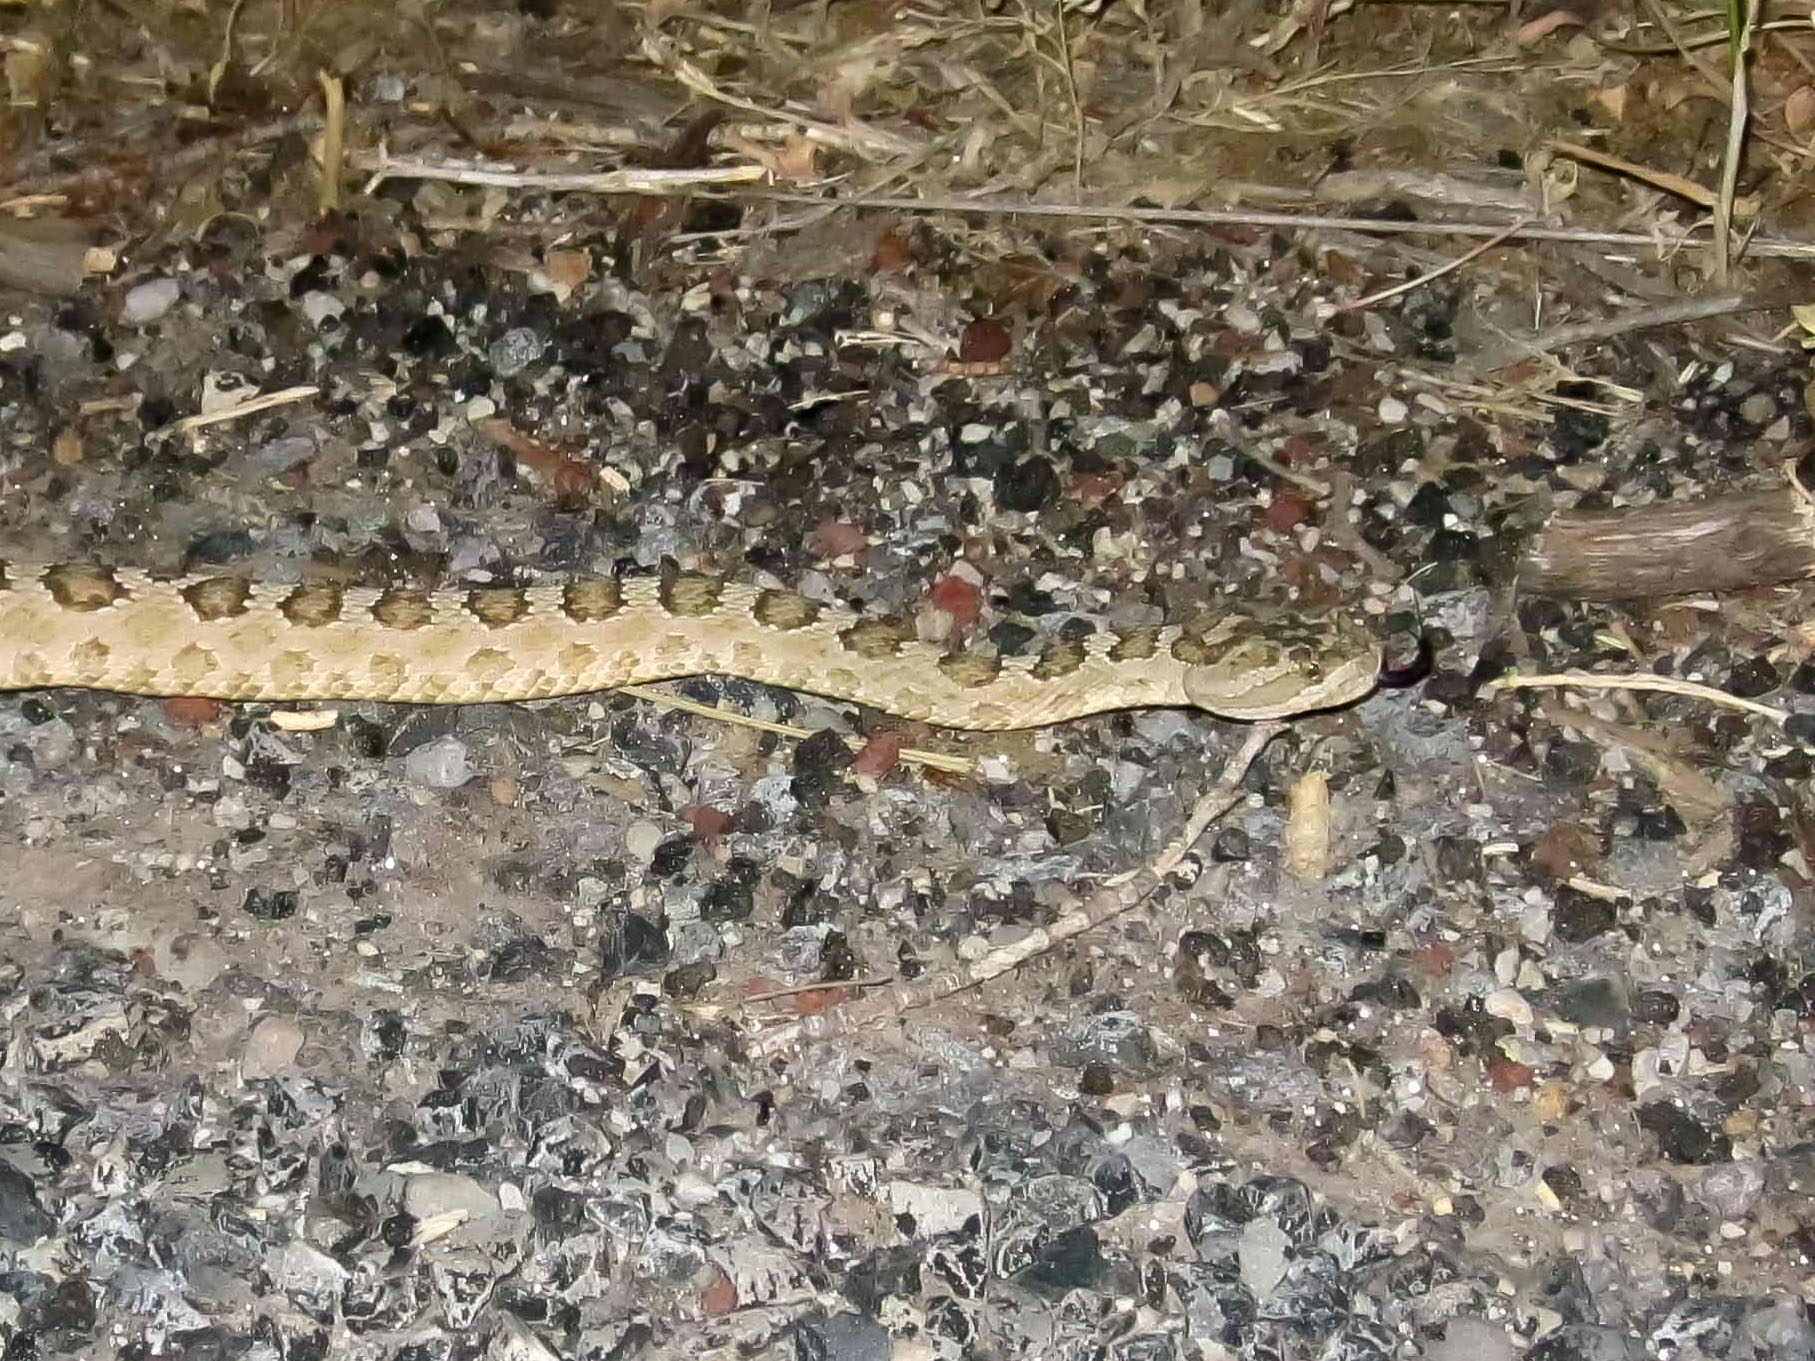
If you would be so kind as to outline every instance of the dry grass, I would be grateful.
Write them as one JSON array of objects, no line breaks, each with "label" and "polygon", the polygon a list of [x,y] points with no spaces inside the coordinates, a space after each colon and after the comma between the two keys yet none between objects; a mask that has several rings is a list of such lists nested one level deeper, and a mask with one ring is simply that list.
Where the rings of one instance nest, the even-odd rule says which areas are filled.
[{"label": "dry grass", "polygon": [[[1581,287],[1612,258],[1641,284],[1628,303],[1635,317],[1717,290],[1795,299],[1785,264],[1815,253],[1806,180],[1815,125],[1815,34],[1806,15],[1754,6],[1738,64],[1728,58],[1721,12],[1672,12],[1659,0],[1602,12],[1591,30],[1567,8],[1523,15],[1494,2],[1466,6],[1113,0],[1094,16],[1042,1],[701,4],[662,0],[607,9],[553,4],[538,18],[514,4],[429,8],[335,0],[208,0],[182,8],[112,0],[105,4],[6,10],[8,205],[14,215],[76,219],[99,245],[198,235],[222,214],[252,212],[294,237],[319,214],[355,210],[399,177],[437,183],[416,205],[434,229],[554,236],[637,230],[647,259],[693,240],[685,202],[709,192],[743,204],[743,227],[713,235],[731,253],[863,209],[868,243],[891,221],[987,208],[961,235],[977,264],[1014,259],[1026,242],[1009,224],[1036,214],[1063,232],[1098,232],[1131,222],[1187,240],[1208,233],[1302,227],[1362,269],[1310,282],[1329,315],[1391,282],[1454,271],[1482,289],[1530,300],[1526,335],[1503,335],[1496,364],[1558,346],[1559,323],[1618,328],[1605,292]],[[1509,416],[1541,408],[1549,381],[1487,379],[1477,364],[1470,400]],[[1743,344],[1778,343],[1728,308],[1718,323]],[[1445,236],[1486,244],[1432,253]],[[1565,359],[1541,367],[1544,378],[1568,376]]]}]

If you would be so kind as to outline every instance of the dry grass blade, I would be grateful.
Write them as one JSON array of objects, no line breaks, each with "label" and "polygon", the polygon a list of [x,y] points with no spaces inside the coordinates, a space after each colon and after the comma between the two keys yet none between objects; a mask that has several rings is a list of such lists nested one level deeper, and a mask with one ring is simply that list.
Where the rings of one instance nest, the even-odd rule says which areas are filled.
[{"label": "dry grass blade", "polygon": [[1758,18],[1758,0],[1736,0],[1743,18],[1732,51],[1732,89],[1727,138],[1723,156],[1720,192],[1714,207],[1713,276],[1719,286],[1725,287],[1731,277],[1732,255],[1732,223],[1738,176],[1750,118],[1750,105],[1748,71],[1754,27]]},{"label": "dry grass blade", "polygon": [[324,216],[339,211],[341,195],[341,181],[344,169],[345,102],[342,81],[325,70],[317,74],[324,101],[324,116],[320,147],[321,172],[318,195],[318,211]]},{"label": "dry grass blade", "polygon": [[383,151],[353,156],[354,167],[372,176],[362,192],[373,193],[386,179],[420,179],[479,186],[617,195],[684,195],[699,188],[750,183],[765,179],[769,171],[758,165],[679,169],[634,168],[600,172],[527,172],[449,160],[433,162],[391,156]]},{"label": "dry grass blade", "polygon": [[293,404],[317,396],[320,389],[312,383],[294,386],[267,394],[260,394],[217,410],[204,412],[184,417],[173,423],[170,429],[178,433],[191,433],[200,429],[237,420],[282,406]]},{"label": "dry grass blade", "polygon": [[[1343,231],[1382,236],[1492,238],[1508,233],[1508,223],[1417,221],[1239,209],[1189,209],[1012,199],[1002,196],[941,196],[909,197],[863,194],[827,195],[776,189],[741,190],[740,197],[777,202],[919,214],[961,213],[1188,226],[1264,227],[1303,231]],[[1649,233],[1556,227],[1531,223],[1515,230],[1506,239],[1557,242],[1618,247],[1661,255],[1693,243],[1693,231],[1674,237],[1660,231]],[[1748,251],[1752,256],[1815,260],[1815,242],[1762,234],[1749,240]]]},{"label": "dry grass blade", "polygon": [[1619,675],[1578,672],[1503,676],[1487,683],[1485,689],[1492,691],[1538,688],[1576,688],[1659,692],[1697,699],[1761,716],[1781,724],[1787,722],[1791,715],[1787,711],[1736,696],[1712,686],[1671,677],[1637,673]]},{"label": "dry grass blade", "polygon": [[1547,144],[1550,149],[1582,163],[1636,179],[1687,200],[1705,209],[1716,207],[1716,195],[1703,186],[1683,176],[1657,170],[1572,142],[1554,140]]}]

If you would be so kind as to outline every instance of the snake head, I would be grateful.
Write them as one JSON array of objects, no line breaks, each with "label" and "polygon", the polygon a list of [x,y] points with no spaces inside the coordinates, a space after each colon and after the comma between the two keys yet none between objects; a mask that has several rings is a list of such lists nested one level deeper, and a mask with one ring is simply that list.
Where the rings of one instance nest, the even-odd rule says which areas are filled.
[{"label": "snake head", "polygon": [[1174,656],[1185,664],[1184,693],[1194,705],[1223,717],[1245,721],[1262,721],[1340,707],[1364,698],[1377,686],[1383,660],[1378,642],[1360,620],[1334,613],[1318,617],[1225,615],[1203,628],[1188,627],[1174,643]]}]

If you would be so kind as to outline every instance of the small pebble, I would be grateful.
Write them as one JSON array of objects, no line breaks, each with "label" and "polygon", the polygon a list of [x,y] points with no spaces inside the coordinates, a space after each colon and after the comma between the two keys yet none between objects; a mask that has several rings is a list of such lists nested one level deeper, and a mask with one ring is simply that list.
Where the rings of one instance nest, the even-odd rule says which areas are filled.
[{"label": "small pebble", "polygon": [[497,376],[507,378],[519,374],[540,359],[543,351],[543,339],[536,331],[526,328],[514,328],[506,333],[488,347],[487,358]]},{"label": "small pebble", "polygon": [[241,1060],[241,1074],[246,1081],[255,1081],[275,1077],[289,1069],[299,1054],[304,1042],[304,1034],[294,1022],[286,1018],[268,1017],[258,1023],[248,1038]]},{"label": "small pebble", "polygon": [[475,772],[470,763],[467,745],[457,738],[446,734],[416,748],[405,759],[406,774],[413,783],[433,789],[456,789],[474,777]]},{"label": "small pebble", "polygon": [[177,280],[167,277],[157,277],[137,284],[125,295],[122,307],[122,320],[128,325],[142,325],[158,320],[173,308],[180,298],[180,286]]}]

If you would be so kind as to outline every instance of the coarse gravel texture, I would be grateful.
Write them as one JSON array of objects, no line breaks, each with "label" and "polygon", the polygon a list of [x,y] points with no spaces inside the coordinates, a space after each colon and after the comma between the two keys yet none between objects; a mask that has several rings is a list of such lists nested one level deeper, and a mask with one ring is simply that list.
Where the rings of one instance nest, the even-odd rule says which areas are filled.
[{"label": "coarse gravel texture", "polygon": [[[1581,369],[1643,397],[1623,405],[1597,384],[1505,419],[1439,386],[1480,304],[1454,277],[1364,313],[1319,311],[1380,283],[1386,257],[1358,240],[1026,232],[1003,324],[951,223],[844,222],[876,243],[870,265],[821,278],[770,278],[701,240],[639,279],[600,241],[540,272],[484,236],[426,233],[404,193],[280,247],[225,218],[196,243],[161,247],[62,305],[15,299],[0,349],[5,552],[155,566],[227,562],[278,578],[529,580],[546,571],[705,568],[915,618],[923,633],[1015,652],[1082,613],[1126,624],[1228,598],[1365,608],[1399,649],[1424,624],[1438,659],[1428,683],[1293,725],[1247,776],[1244,801],[1149,904],[983,989],[854,1037],[754,1062],[748,1034],[840,995],[803,986],[914,977],[1019,937],[1167,842],[1242,734],[1192,713],[1129,713],[1018,735],[905,732],[879,716],[717,677],[677,692],[820,734],[799,742],[613,695],[459,710],[346,705],[332,724],[301,730],[267,709],[58,691],[0,698],[0,1004],[0,1356],[1056,1358],[1815,1358],[1815,999],[1808,780],[1815,697],[1798,591],[1617,611],[1514,598],[1502,587],[1518,534],[1551,510],[1696,494],[1760,477],[1809,446],[1800,358],[1702,359],[1681,334],[1607,345]],[[1788,726],[1668,695],[1484,694],[1480,683],[1508,667],[1665,670],[1790,708]],[[1281,869],[1288,793],[1307,770],[1330,777],[1333,865],[1320,881]],[[230,388],[319,394],[192,434],[171,428]],[[898,739],[971,757],[973,773],[949,776],[890,760]],[[1255,464],[1244,449],[1338,488],[1331,504]],[[944,363],[940,351],[1011,361],[1002,375]]]}]

